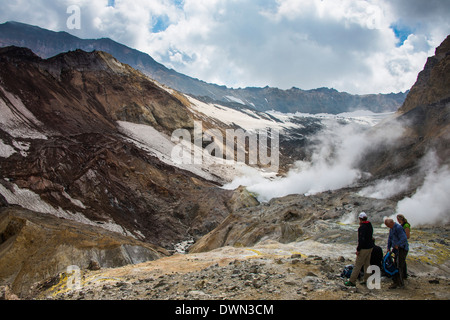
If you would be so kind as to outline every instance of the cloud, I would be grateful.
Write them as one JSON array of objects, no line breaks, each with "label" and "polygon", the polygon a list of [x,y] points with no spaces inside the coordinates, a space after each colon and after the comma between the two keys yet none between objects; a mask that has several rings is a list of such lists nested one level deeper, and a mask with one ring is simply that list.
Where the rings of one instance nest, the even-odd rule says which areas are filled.
[{"label": "cloud", "polygon": [[[401,20],[405,20],[405,30],[411,21],[385,12],[393,9],[386,3],[379,1],[261,1],[257,6],[254,1],[217,1],[202,10],[192,1],[186,1],[185,6],[186,17],[181,21],[156,37],[155,55],[159,55],[159,60],[179,70],[205,80],[233,86],[274,86],[286,89],[293,86],[308,89],[326,86],[354,93],[392,92],[408,90],[415,81],[427,58],[444,37],[437,37],[435,28],[421,28],[426,33],[408,34],[400,47],[393,25]],[[174,47],[191,59],[186,61],[173,59],[171,55],[164,55]],[[442,23],[439,34],[450,31],[448,23]],[[427,20],[422,20],[421,24],[428,24]]]},{"label": "cloud", "polygon": [[[293,86],[308,89],[326,86],[353,93],[399,92],[409,89],[415,81],[426,60],[450,31],[450,23],[447,18],[449,1],[401,1],[373,0],[361,1],[339,0],[266,0],[261,1],[245,0],[151,0],[100,0],[96,1],[78,0],[39,0],[33,1],[17,0],[13,1],[3,1],[0,21],[15,20],[59,31],[64,30],[84,38],[110,37],[114,40],[146,52],[165,65],[185,74],[210,82],[236,87],[268,85],[285,89]],[[82,30],[66,30],[66,7],[77,3],[82,9]]]}]

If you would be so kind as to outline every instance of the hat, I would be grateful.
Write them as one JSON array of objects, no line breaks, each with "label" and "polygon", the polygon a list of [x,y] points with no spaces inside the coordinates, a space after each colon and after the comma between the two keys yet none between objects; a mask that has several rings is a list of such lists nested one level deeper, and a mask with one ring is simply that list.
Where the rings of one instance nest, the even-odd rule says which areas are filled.
[{"label": "hat", "polygon": [[367,214],[365,212],[361,212],[359,215],[359,218],[362,219],[367,218]]}]

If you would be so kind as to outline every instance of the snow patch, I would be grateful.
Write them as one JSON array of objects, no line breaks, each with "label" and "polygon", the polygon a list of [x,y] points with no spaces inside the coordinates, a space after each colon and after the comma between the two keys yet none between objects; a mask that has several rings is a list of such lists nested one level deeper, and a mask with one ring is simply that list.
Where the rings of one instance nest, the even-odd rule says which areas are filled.
[{"label": "snow patch", "polygon": [[[12,191],[5,187],[0,182],[0,192],[9,204],[15,204],[32,211],[53,215],[60,218],[78,222],[83,224],[101,227],[107,230],[129,236],[133,236],[132,234],[121,226],[111,221],[99,224],[90,220],[81,213],[79,212],[74,213],[69,211],[65,211],[60,207],[56,208],[45,202],[39,195],[28,189],[19,188],[16,184],[9,182],[12,187]],[[71,198],[67,193],[63,195],[74,201],[79,206],[86,207],[79,201]]]},{"label": "snow patch", "polygon": [[290,122],[288,120],[296,117],[301,118],[313,118],[325,120],[330,120],[335,121],[339,120],[342,121],[355,123],[372,127],[394,114],[394,112],[384,113],[375,113],[371,111],[365,110],[359,110],[337,114],[320,113],[316,114],[304,113],[299,112],[293,113],[284,113],[274,110],[265,112],[268,114],[281,120],[285,122]]},{"label": "snow patch", "polygon": [[174,162],[171,156],[172,151],[175,145],[168,136],[158,131],[154,128],[148,125],[131,123],[132,122],[118,121],[121,132],[128,137],[131,142],[141,149],[156,157],[168,165],[177,167],[181,169],[189,171],[199,176],[212,181],[216,181],[217,177],[206,171],[200,165],[182,164]]},{"label": "snow patch", "polygon": [[5,144],[0,138],[0,157],[7,158],[11,156],[12,154],[16,153],[15,149],[9,145]]},{"label": "snow patch", "polygon": [[235,102],[240,104],[245,105],[245,102],[240,99],[233,96],[226,96],[226,98],[230,101]]},{"label": "snow patch", "polygon": [[29,142],[18,141],[14,140],[13,143],[14,147],[19,150],[20,150],[20,153],[23,157],[27,157],[28,153],[26,152],[29,150],[31,143]]},{"label": "snow patch", "polygon": [[130,141],[143,150],[156,157],[165,163],[193,173],[198,176],[206,179],[210,181],[215,181],[220,183],[232,181],[238,175],[250,167],[245,164],[229,160],[220,159],[209,154],[202,149],[191,142],[183,141],[192,152],[194,154],[202,154],[202,164],[189,164],[181,163],[172,159],[172,151],[176,144],[172,141],[170,137],[158,131],[154,128],[148,125],[138,124],[122,121],[118,121],[122,133],[129,138]]},{"label": "snow patch", "polygon": [[231,126],[236,125],[248,131],[270,128],[282,131],[283,129],[294,126],[296,125],[288,121],[282,122],[277,122],[268,116],[264,117],[262,113],[260,114],[249,109],[245,110],[245,112],[224,106],[215,104],[205,103],[186,95],[186,98],[191,102],[191,109],[195,112],[203,115],[210,119],[214,119]]},{"label": "snow patch", "polygon": [[6,98],[6,101],[0,98],[0,128],[16,138],[43,139],[47,139],[46,135],[40,132],[37,128],[42,128],[43,124],[28,110],[20,99],[7,91],[0,86],[0,89]]},{"label": "snow patch", "polygon": [[80,200],[74,199],[68,194],[65,191],[62,193],[64,197],[71,201],[71,203],[83,209],[86,209],[86,207]]},{"label": "snow patch", "polygon": [[190,246],[195,242],[193,239],[188,239],[190,240],[185,240],[178,243],[174,245],[174,251],[180,254],[186,254]]},{"label": "snow patch", "polygon": [[39,195],[28,189],[21,189],[16,185],[12,183],[12,191],[6,188],[0,183],[0,193],[4,196],[8,203],[18,205],[29,210],[35,211],[37,212],[51,214],[59,217],[77,221],[85,223],[88,219],[78,213],[74,215],[67,212],[61,209],[60,207],[56,208],[50,205],[41,199]]}]

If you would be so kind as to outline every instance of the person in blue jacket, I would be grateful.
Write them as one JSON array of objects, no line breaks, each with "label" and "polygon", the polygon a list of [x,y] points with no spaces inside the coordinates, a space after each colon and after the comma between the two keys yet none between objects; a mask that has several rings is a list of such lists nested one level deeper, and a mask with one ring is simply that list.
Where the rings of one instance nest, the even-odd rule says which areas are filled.
[{"label": "person in blue jacket", "polygon": [[400,288],[404,288],[404,271],[406,264],[406,258],[409,250],[409,246],[407,236],[405,231],[403,227],[392,219],[385,219],[385,224],[390,230],[388,239],[387,250],[392,251],[395,255],[395,261],[397,265],[399,272],[394,275],[393,280],[394,283],[390,286],[390,289]]}]

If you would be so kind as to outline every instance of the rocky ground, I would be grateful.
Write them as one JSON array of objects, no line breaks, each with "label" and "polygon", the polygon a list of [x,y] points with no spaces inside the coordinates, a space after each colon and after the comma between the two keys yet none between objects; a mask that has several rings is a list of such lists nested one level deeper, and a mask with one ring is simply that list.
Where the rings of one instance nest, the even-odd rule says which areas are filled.
[{"label": "rocky ground", "polygon": [[[380,289],[370,289],[365,285],[358,283],[356,288],[345,287],[341,272],[346,265],[354,263],[354,246],[347,241],[343,242],[337,237],[333,240],[328,239],[322,242],[311,239],[285,244],[272,240],[263,241],[252,247],[224,247],[205,253],[178,254],[145,263],[117,268],[94,270],[96,271],[82,270],[80,277],[80,288],[74,288],[73,275],[63,274],[36,285],[28,298],[50,300],[262,300],[412,300],[450,300],[450,263],[448,257],[450,252],[447,229],[424,228],[415,230],[415,237],[411,241],[411,252],[407,259],[409,275],[404,289],[389,289],[392,279],[382,276]],[[342,235],[356,232],[357,225],[343,225],[335,222],[319,221],[318,224],[333,224],[335,228],[341,225]],[[376,227],[375,234],[378,239],[386,238],[387,234],[386,228]]]}]

